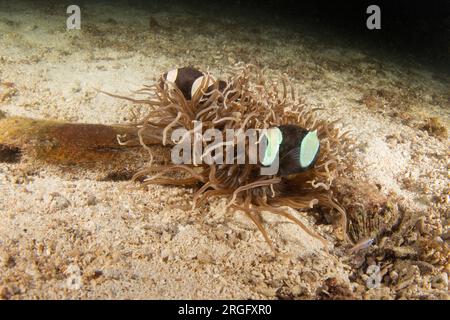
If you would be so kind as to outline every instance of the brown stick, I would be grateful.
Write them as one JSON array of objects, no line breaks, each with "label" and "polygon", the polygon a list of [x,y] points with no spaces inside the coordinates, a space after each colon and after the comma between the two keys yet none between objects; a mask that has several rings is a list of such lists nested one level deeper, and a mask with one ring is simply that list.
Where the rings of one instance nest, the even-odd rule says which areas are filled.
[{"label": "brown stick", "polygon": [[[40,120],[16,117],[0,119],[0,162],[18,162],[23,155],[29,156],[33,159],[60,165],[94,165],[98,163],[116,163],[134,158],[141,149],[138,140],[131,145],[123,146],[118,143],[117,136],[127,134],[127,139],[137,137],[137,129],[132,126],[73,123],[50,120]],[[156,139],[146,139],[146,144],[160,144]]]}]

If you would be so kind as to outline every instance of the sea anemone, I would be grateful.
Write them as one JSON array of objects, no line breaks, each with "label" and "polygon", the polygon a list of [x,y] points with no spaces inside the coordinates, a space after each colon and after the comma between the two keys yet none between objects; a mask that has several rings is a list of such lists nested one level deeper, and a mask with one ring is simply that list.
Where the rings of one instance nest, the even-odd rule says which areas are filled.
[{"label": "sea anemone", "polygon": [[[283,207],[287,206],[297,209],[309,209],[316,205],[334,210],[340,214],[341,231],[347,241],[347,224],[345,212],[333,198],[333,182],[345,166],[347,153],[350,146],[346,133],[341,133],[334,122],[327,122],[316,117],[317,111],[309,107],[298,97],[286,76],[270,79],[264,70],[252,65],[236,66],[226,80],[216,80],[209,74],[188,67],[173,70],[163,75],[158,82],[138,91],[145,98],[139,99],[118,96],[146,106],[147,114],[133,125],[139,129],[136,136],[118,137],[123,145],[134,145],[139,142],[150,154],[150,164],[135,174],[133,179],[145,185],[158,184],[195,187],[196,191],[193,197],[194,208],[214,196],[224,196],[229,198],[229,207],[243,211],[254,223],[273,250],[273,245],[263,225],[261,214],[264,210],[284,217],[295,223],[326,246],[326,240],[310,229]],[[279,140],[275,151],[281,154],[284,144],[281,139],[292,142],[291,136],[297,134],[301,142],[307,135],[312,144],[318,139],[321,149],[315,144],[313,152],[300,150],[288,154],[293,158],[286,162],[293,165],[294,169],[284,168],[281,162],[279,172],[271,175],[261,175],[262,163],[212,163],[154,164],[150,146],[156,141],[163,145],[175,145],[181,142],[170,139],[175,129],[185,129],[188,137],[194,139],[196,121],[202,121],[202,134],[208,129],[217,129],[224,133],[227,128],[239,133],[251,129],[267,129],[280,128],[280,134],[286,135]],[[301,164],[300,157],[305,157],[306,165],[295,169],[294,158]],[[246,141],[245,159],[249,159],[250,145]],[[234,139],[232,144],[239,143]]]}]

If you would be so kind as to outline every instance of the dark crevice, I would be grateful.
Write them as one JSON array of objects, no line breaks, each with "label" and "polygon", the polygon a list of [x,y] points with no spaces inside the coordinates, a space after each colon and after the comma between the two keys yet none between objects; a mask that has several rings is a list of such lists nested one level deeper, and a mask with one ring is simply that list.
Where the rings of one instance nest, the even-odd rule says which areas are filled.
[{"label": "dark crevice", "polygon": [[0,144],[0,162],[5,163],[17,163],[21,161],[22,153],[21,149],[17,147],[14,147]]}]

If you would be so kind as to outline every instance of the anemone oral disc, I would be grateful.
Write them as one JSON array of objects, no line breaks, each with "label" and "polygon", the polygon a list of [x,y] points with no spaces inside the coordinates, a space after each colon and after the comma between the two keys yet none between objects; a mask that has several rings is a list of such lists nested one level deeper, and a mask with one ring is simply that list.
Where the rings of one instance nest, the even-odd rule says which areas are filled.
[{"label": "anemone oral disc", "polygon": [[317,135],[317,130],[307,133],[301,142],[300,151],[300,155],[299,159],[300,165],[303,168],[310,166],[315,159],[318,152],[319,152],[320,142]]},{"label": "anemone oral disc", "polygon": [[275,127],[267,130],[265,134],[267,139],[267,145],[264,152],[264,156],[261,162],[262,166],[269,166],[272,164],[276,157],[279,150],[279,147],[283,139],[281,130],[279,128]]}]

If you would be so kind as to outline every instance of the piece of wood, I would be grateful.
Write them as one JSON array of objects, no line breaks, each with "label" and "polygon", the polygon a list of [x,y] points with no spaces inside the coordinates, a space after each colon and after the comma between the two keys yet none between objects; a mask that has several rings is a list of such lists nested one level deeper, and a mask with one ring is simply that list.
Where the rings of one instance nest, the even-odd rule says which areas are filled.
[{"label": "piece of wood", "polygon": [[[118,163],[129,160],[134,161],[137,155],[142,153],[142,148],[138,142],[127,146],[120,145],[116,136],[126,134],[128,138],[137,137],[137,128],[131,126],[73,123],[51,120],[40,120],[16,117],[0,119],[0,161],[7,162],[18,162],[24,155],[38,161],[43,161],[47,163],[62,165],[75,165],[88,166],[100,163]],[[146,144],[159,144],[157,140],[146,139]]]}]

